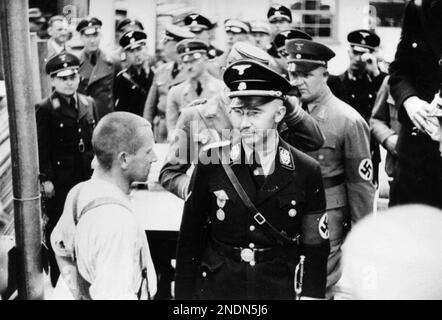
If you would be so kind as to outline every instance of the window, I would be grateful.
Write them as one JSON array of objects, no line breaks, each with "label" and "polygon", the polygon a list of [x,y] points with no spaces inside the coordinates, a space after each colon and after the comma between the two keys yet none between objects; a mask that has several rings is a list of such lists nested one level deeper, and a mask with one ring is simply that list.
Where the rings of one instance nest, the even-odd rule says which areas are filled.
[{"label": "window", "polygon": [[303,0],[301,1],[297,1],[291,5],[291,7],[293,18],[293,25],[314,37],[327,38],[334,38],[334,27],[333,29],[335,12],[335,0]]}]

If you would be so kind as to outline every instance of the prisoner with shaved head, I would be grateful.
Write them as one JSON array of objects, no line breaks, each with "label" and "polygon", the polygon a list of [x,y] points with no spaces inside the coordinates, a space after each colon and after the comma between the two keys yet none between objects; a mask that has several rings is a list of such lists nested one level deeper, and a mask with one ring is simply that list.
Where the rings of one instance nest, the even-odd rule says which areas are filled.
[{"label": "prisoner with shaved head", "polygon": [[145,234],[137,222],[129,197],[130,185],[137,181],[145,182],[149,174],[151,163],[157,160],[153,149],[154,141],[150,123],[146,120],[128,112],[114,112],[102,118],[93,132],[92,144],[96,158],[92,179],[77,185],[69,192],[62,216],[52,234],[51,239],[64,280],[76,298],[85,299],[142,299],[148,297],[148,293],[154,294],[156,290],[156,277]]}]

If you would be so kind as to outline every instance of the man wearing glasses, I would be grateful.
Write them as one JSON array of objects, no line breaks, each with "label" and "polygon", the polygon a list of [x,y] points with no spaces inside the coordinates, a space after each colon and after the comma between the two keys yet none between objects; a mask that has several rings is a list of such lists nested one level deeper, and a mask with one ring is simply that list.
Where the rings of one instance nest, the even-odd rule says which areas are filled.
[{"label": "man wearing glasses", "polygon": [[66,52],[62,52],[49,60],[46,65],[46,72],[51,78],[51,84],[54,89],[52,95],[36,105],[36,113],[40,174],[44,196],[43,203],[48,220],[45,230],[46,243],[49,247],[49,258],[51,282],[55,287],[59,272],[50,244],[49,237],[61,214],[68,191],[79,182],[89,179],[92,173],[91,164],[93,156],[91,141],[96,120],[95,113],[95,103],[93,98],[77,93],[80,80],[78,72],[80,61],[75,55]]}]

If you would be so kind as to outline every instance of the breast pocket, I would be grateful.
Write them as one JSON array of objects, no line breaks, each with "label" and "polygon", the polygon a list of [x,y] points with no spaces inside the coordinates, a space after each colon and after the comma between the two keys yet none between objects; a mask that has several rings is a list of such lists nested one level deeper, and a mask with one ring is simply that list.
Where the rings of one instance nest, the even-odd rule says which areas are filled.
[{"label": "breast pocket", "polygon": [[320,164],[322,166],[328,166],[335,162],[339,160],[338,157],[336,150],[337,150],[337,139],[336,135],[333,133],[331,134],[327,134],[324,143],[322,147],[317,153],[316,159]]},{"label": "breast pocket", "polygon": [[280,195],[277,197],[278,205],[280,211],[282,216],[289,220],[294,220],[294,218],[298,218],[304,211],[306,207],[306,196],[304,191],[299,191],[295,193],[289,193]]}]

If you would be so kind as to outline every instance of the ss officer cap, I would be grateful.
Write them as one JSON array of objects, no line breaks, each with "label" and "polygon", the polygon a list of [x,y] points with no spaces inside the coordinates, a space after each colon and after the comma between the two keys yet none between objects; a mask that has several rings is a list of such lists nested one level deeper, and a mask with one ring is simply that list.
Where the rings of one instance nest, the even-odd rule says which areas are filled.
[{"label": "ss officer cap", "polygon": [[46,67],[45,69],[47,74],[51,76],[64,77],[69,76],[73,74],[78,72],[78,70],[80,63],[79,59],[73,54],[66,52],[62,52],[49,59],[50,60],[46,63]]},{"label": "ss officer cap", "polygon": [[140,30],[144,30],[144,28],[141,22],[138,20],[137,19],[125,18],[118,23],[117,28],[117,32],[122,32],[126,26],[132,26],[130,27],[137,26]]},{"label": "ss officer cap", "polygon": [[277,50],[280,55],[285,57],[289,55],[288,54],[286,50],[285,45],[288,40],[295,39],[303,39],[312,40],[312,37],[308,34],[300,30],[292,28],[292,29],[285,30],[278,33],[275,37],[274,41],[273,41],[275,46]]},{"label": "ss officer cap", "polygon": [[187,15],[184,19],[184,24],[188,27],[191,32],[200,32],[204,30],[209,30],[213,28],[214,24],[207,18],[200,14],[196,13],[194,13]]},{"label": "ss officer cap", "polygon": [[291,72],[299,71],[300,72],[308,72],[317,68],[321,66],[327,67],[328,61],[334,57],[335,53],[331,49],[324,45],[320,43],[311,40],[303,39],[295,39],[287,41],[286,45],[286,49],[290,57],[288,61],[288,71]]},{"label": "ss officer cap", "polygon": [[242,60],[233,63],[227,67],[223,75],[223,79],[225,83],[230,90],[229,97],[231,98],[238,97],[253,96],[272,97],[282,99],[286,98],[283,96],[288,93],[292,88],[289,82],[282,76],[265,65],[252,60]]},{"label": "ss officer cap", "polygon": [[123,50],[134,49],[141,46],[145,46],[146,44],[147,34],[142,31],[132,30],[134,31],[129,31],[123,34],[120,39],[119,43]]},{"label": "ss officer cap", "polygon": [[202,57],[203,55],[207,55],[208,50],[208,46],[204,41],[196,39],[184,39],[177,44],[176,49],[178,54],[184,62],[188,61],[192,59],[198,59]]},{"label": "ss officer cap", "polygon": [[277,4],[273,4],[269,9],[267,15],[268,21],[272,23],[273,22],[279,20],[285,20],[291,23],[292,21],[292,15],[290,9],[282,5]]},{"label": "ss officer cap", "polygon": [[81,34],[90,35],[98,33],[101,29],[102,23],[99,19],[93,17],[89,19],[85,19],[81,20],[77,26],[76,30]]},{"label": "ss officer cap", "polygon": [[348,34],[347,39],[351,46],[353,50],[363,53],[368,52],[373,52],[380,44],[380,39],[373,31],[363,29],[359,29],[351,32]]}]

